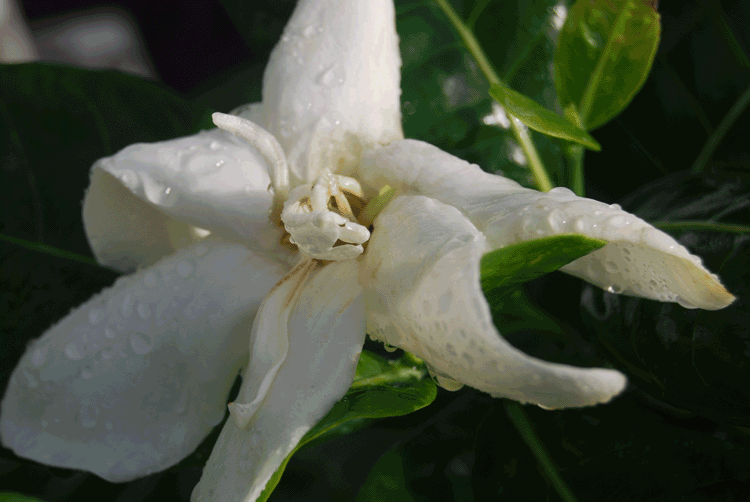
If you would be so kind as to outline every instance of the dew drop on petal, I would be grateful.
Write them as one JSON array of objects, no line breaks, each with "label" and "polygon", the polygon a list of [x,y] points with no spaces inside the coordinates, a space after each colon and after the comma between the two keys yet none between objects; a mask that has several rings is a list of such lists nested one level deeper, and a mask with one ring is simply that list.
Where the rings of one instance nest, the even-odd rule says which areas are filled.
[{"label": "dew drop on petal", "polygon": [[221,144],[217,141],[213,140],[215,141],[211,141],[209,145],[209,148],[213,150],[217,150],[221,148]]},{"label": "dew drop on petal", "polygon": [[192,263],[186,260],[180,260],[177,265],[177,272],[180,277],[185,278],[189,277],[192,273],[194,269]]},{"label": "dew drop on petal", "polygon": [[564,226],[567,221],[567,216],[560,208],[555,208],[548,214],[547,218],[547,222],[550,229],[554,232],[561,232],[564,228]]},{"label": "dew drop on petal", "polygon": [[616,293],[618,294],[622,292],[623,290],[622,286],[615,284],[611,284],[607,289],[608,292],[612,293]]},{"label": "dew drop on petal", "polygon": [[111,430],[113,429],[113,425],[112,421],[108,420],[105,423],[105,427],[107,430]]},{"label": "dew drop on petal", "polygon": [[398,348],[389,344],[386,342],[384,342],[384,349],[388,352],[394,352],[399,349]]},{"label": "dew drop on petal", "polygon": [[622,210],[621,206],[618,204],[611,204],[609,207],[614,210]]},{"label": "dew drop on petal", "polygon": [[89,366],[83,366],[80,370],[80,377],[84,379],[90,379],[93,375],[93,371],[91,367]]},{"label": "dew drop on petal", "polygon": [[605,267],[606,271],[610,273],[614,273],[617,272],[618,268],[617,264],[615,262],[611,261],[606,261],[605,263]]},{"label": "dew drop on petal", "polygon": [[575,196],[575,194],[573,191],[566,187],[556,187],[551,189],[548,193],[550,194],[554,194],[570,196]]},{"label": "dew drop on petal", "polygon": [[64,352],[67,358],[71,360],[79,360],[84,357],[84,353],[78,345],[74,342],[70,342],[64,347]]},{"label": "dew drop on petal", "polygon": [[138,314],[138,315],[141,319],[145,321],[151,318],[151,309],[149,305],[144,303],[139,303],[137,308]]},{"label": "dew drop on petal", "polygon": [[148,272],[147,272],[144,278],[144,284],[149,288],[150,288],[154,287],[157,283],[157,278],[155,273],[151,271],[150,271]]},{"label": "dew drop on petal", "polygon": [[104,320],[105,316],[105,311],[100,308],[91,308],[88,315],[89,323],[94,326],[100,324]]},{"label": "dew drop on petal", "polygon": [[102,349],[100,353],[101,360],[103,361],[107,361],[111,359],[113,354],[111,350],[106,349]]},{"label": "dew drop on petal", "polygon": [[77,420],[80,426],[84,428],[93,428],[96,424],[99,413],[99,409],[94,405],[90,403],[84,403],[80,409],[77,416]]},{"label": "dew drop on petal", "polygon": [[116,330],[111,327],[107,327],[106,329],[105,327],[104,333],[105,337],[109,339],[114,339],[118,338],[119,334]]},{"label": "dew drop on petal", "polygon": [[142,333],[132,333],[129,338],[130,345],[132,349],[135,353],[139,355],[143,355],[148,354],[152,350],[153,346],[152,342],[146,334]]},{"label": "dew drop on petal", "polygon": [[47,348],[35,348],[32,353],[32,364],[37,368],[41,368],[46,363],[47,359]]},{"label": "dew drop on petal", "polygon": [[122,311],[124,317],[128,317],[131,315],[135,302],[133,295],[129,293],[125,295],[123,300]]}]

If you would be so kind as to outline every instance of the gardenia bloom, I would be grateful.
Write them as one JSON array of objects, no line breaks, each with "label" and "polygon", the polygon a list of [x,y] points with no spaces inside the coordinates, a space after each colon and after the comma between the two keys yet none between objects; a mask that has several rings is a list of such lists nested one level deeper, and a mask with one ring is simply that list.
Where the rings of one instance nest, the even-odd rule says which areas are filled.
[{"label": "gardenia bloom", "polygon": [[[586,406],[606,402],[623,389],[626,378],[614,370],[576,368],[531,358],[505,342],[494,326],[479,281],[479,259],[490,250],[540,237],[576,233],[607,241],[608,245],[565,266],[562,270],[613,291],[713,310],[730,304],[734,297],[678,242],[617,207],[582,198],[561,187],[542,194],[468,164],[426,143],[403,139],[400,122],[399,51],[391,0],[300,0],[264,74],[263,102],[214,119],[220,128],[168,142],[133,145],[94,164],[82,212],[88,237],[98,262],[130,274],[71,313],[30,346],[16,368],[2,404],[2,441],[18,454],[47,464],[88,470],[110,481],[126,481],[173,465],[188,455],[223,417],[230,385],[242,368],[242,387],[193,496],[193,501],[255,501],[274,471],[309,429],[347,392],[366,334],[422,357],[443,386],[469,385],[490,394],[551,408]],[[388,185],[396,194],[380,209],[379,192]]]}]

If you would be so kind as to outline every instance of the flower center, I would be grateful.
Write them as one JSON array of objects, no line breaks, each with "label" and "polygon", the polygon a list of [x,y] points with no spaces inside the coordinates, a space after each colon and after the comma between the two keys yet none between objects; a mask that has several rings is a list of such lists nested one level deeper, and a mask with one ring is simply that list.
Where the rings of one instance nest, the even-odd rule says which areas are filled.
[{"label": "flower center", "polygon": [[[364,251],[363,244],[371,237],[368,229],[358,223],[354,211],[359,212],[364,204],[364,194],[360,185],[354,178],[324,172],[312,185],[301,185],[290,191],[289,198],[284,202],[281,218],[286,231],[290,233],[290,242],[297,245],[301,253],[315,259],[338,261],[356,258]],[[355,204],[354,210],[351,203]]]},{"label": "flower center", "polygon": [[274,204],[270,217],[277,222],[279,217],[289,235],[289,241],[297,246],[302,254],[308,258],[333,261],[349,260],[358,257],[364,250],[363,244],[370,238],[369,230],[358,222],[357,217],[365,204],[363,191],[358,181],[350,177],[334,174],[326,169],[312,184],[306,183],[289,190],[291,181],[287,162],[283,150],[275,137],[258,125],[238,116],[214,113],[213,120],[218,127],[243,138],[261,154],[266,162],[274,194]]}]

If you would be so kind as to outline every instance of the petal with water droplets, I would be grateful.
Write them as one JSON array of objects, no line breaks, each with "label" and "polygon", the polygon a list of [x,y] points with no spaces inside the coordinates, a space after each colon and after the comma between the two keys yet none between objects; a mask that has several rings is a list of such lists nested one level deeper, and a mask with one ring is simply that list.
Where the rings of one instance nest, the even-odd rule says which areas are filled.
[{"label": "petal with water droplets", "polygon": [[[243,246],[211,237],[136,274],[118,279],[113,285],[72,312],[32,344],[18,364],[2,402],[2,443],[21,456],[52,465],[88,470],[110,481],[124,481],[172,466],[190,453],[224,416],[226,396],[241,366],[246,362],[248,336],[261,299],[286,272],[287,266],[270,257],[252,252]],[[192,271],[189,275],[179,273],[189,263]]]},{"label": "petal with water droplets", "polygon": [[480,287],[479,262],[487,248],[486,237],[457,209],[425,196],[402,196],[394,199],[376,219],[360,275],[368,308],[368,331],[373,337],[402,348],[424,359],[438,383],[448,388],[456,388],[457,383],[463,383],[496,396],[534,403],[547,408],[578,407],[607,402],[624,388],[626,378],[617,371],[595,368],[587,369],[546,362],[526,355],[505,341],[494,327],[488,306]]},{"label": "petal with water droplets", "polygon": [[99,262],[125,272],[132,271],[138,266],[148,265],[205,236],[206,231],[252,242],[260,248],[275,250],[281,236],[281,229],[270,224],[268,214],[271,208],[272,196],[268,189],[270,181],[265,162],[258,152],[242,140],[224,131],[213,129],[188,137],[156,143],[131,145],[113,156],[98,160],[92,168],[91,183],[84,200],[83,216],[86,232],[94,254]]},{"label": "petal with water droplets", "polygon": [[362,149],[402,138],[400,103],[400,56],[396,31],[394,6],[391,0],[300,0],[297,5],[280,41],[274,49],[264,74],[263,85],[264,127],[278,139],[287,156],[293,176],[300,180],[314,181],[325,167],[346,175],[357,163]]},{"label": "petal with water droplets", "polygon": [[363,161],[361,172],[370,192],[385,184],[417,192],[458,208],[485,234],[492,249],[534,239],[569,233],[579,234],[607,241],[607,245],[561,268],[565,272],[579,277],[610,291],[664,301],[676,301],[687,307],[698,307],[711,310],[725,307],[735,299],[722,285],[717,277],[704,268],[700,260],[672,238],[616,205],[609,205],[590,199],[578,197],[568,189],[556,188],[547,193],[524,188],[512,180],[490,174],[427,143],[413,140],[403,140],[373,151]]},{"label": "petal with water droplets", "polygon": [[[357,281],[357,261],[351,260],[329,264],[311,272],[305,283],[292,277],[271,293],[262,306],[253,329],[253,351],[248,368],[243,374],[243,383],[237,401],[239,406],[224,426],[191,499],[195,502],[253,501],[257,498],[274,472],[303,436],[345,394],[353,379],[365,335],[364,299]],[[288,346],[278,367],[270,379],[266,379],[268,364],[262,351],[266,338],[288,337]]]}]

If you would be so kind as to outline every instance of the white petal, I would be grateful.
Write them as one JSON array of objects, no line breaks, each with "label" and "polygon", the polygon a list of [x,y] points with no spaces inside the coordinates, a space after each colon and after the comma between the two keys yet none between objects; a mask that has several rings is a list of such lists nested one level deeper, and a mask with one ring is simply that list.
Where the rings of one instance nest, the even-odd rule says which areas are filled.
[{"label": "white petal", "polygon": [[626,378],[617,371],[602,369],[584,369],[546,362],[528,356],[507,343],[496,330],[480,286],[479,261],[487,246],[485,236],[457,209],[423,196],[402,196],[394,199],[376,219],[360,276],[365,292],[368,314],[368,334],[413,353],[425,360],[439,379],[447,379],[469,385],[497,397],[505,397],[550,408],[586,406],[606,402],[624,388]]},{"label": "white petal", "polygon": [[273,198],[268,191],[270,180],[263,158],[244,141],[217,128],[188,137],[157,143],[131,145],[111,157],[101,159],[92,166],[92,181],[84,201],[84,224],[94,254],[100,262],[122,271],[132,271],[136,266],[151,264],[179,249],[205,236],[205,232],[196,231],[196,227],[235,239],[242,239],[270,250],[279,241],[282,229],[271,226],[268,216]]},{"label": "white petal", "polygon": [[20,455],[50,465],[88,470],[110,481],[123,481],[169,467],[188,455],[224,416],[226,397],[238,371],[247,359],[247,342],[255,315],[263,297],[289,269],[272,258],[251,252],[244,246],[210,238],[133,275],[118,279],[115,285],[83,304],[31,345],[16,368],[2,403],[2,443]]},{"label": "white petal", "polygon": [[577,197],[569,189],[557,188],[545,193],[525,188],[509,179],[483,172],[478,166],[469,164],[427,143],[411,140],[402,140],[369,153],[363,161],[361,173],[371,194],[384,184],[426,195],[458,208],[485,234],[492,250],[511,244],[559,234],[580,234],[607,241],[606,246],[565,266],[560,269],[611,291],[664,301],[676,301],[685,306],[716,310],[727,306],[735,299],[721,284],[716,276],[703,267],[699,258],[691,254],[671,237],[615,205],[611,206],[591,199]]},{"label": "white petal", "polygon": [[[257,403],[241,423],[242,429],[232,417],[226,422],[192,497],[193,502],[221,502],[254,501],[262,491],[271,476],[304,435],[346,392],[351,383],[364,339],[365,325],[364,301],[361,288],[357,283],[357,261],[350,260],[330,264],[314,272],[302,289],[296,285],[288,289],[280,285],[264,302],[253,330],[253,353],[248,371],[243,374],[243,382],[237,403]],[[265,339],[288,336],[288,351],[269,388],[257,393],[259,386],[253,368],[260,353],[254,347]],[[262,332],[260,321],[267,321],[266,328],[271,329],[282,324],[280,330]],[[280,322],[282,316],[288,316],[288,323]],[[265,320],[266,313],[274,318]],[[267,367],[262,360],[260,366]]]},{"label": "white petal", "polygon": [[278,139],[285,151],[293,174],[300,180],[314,181],[324,167],[347,175],[357,163],[362,149],[402,138],[400,106],[400,57],[396,32],[394,7],[391,0],[300,0],[297,5],[280,41],[273,51],[263,78],[264,127]]}]

